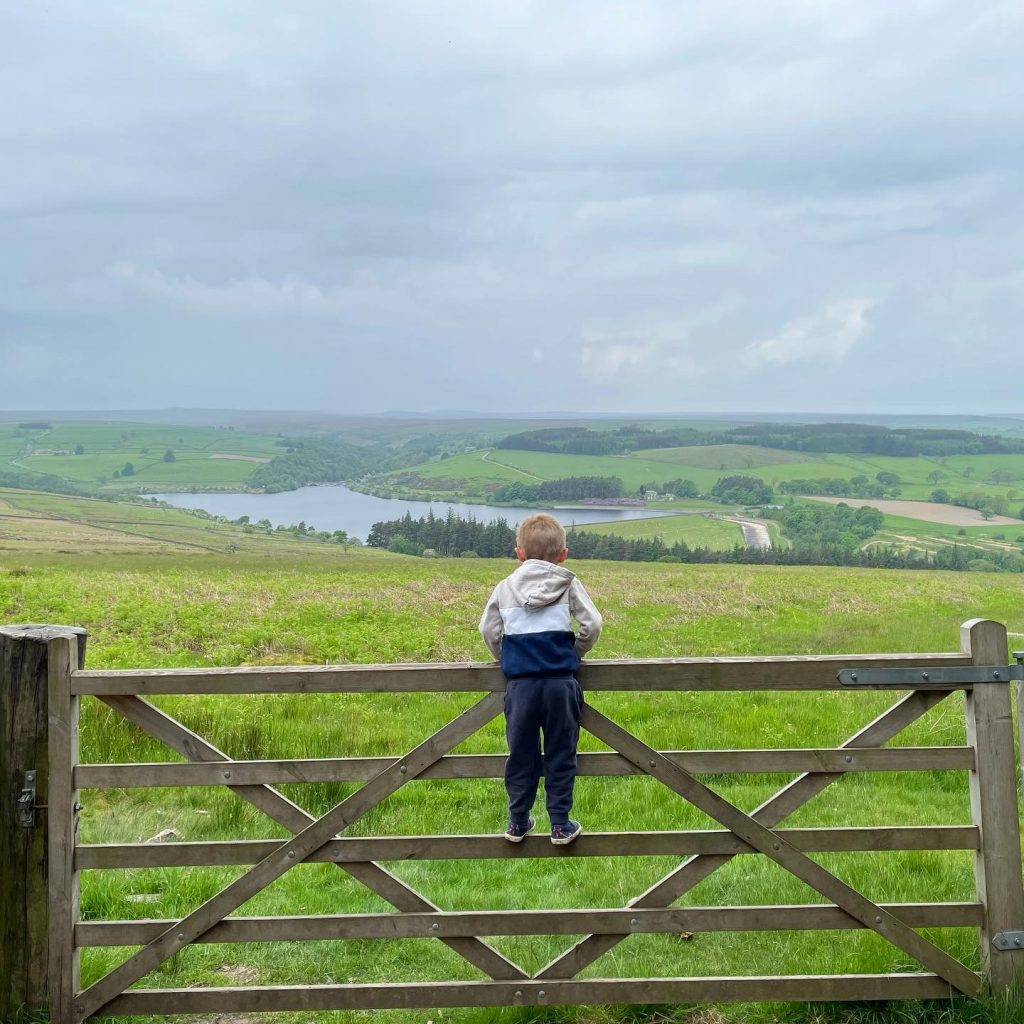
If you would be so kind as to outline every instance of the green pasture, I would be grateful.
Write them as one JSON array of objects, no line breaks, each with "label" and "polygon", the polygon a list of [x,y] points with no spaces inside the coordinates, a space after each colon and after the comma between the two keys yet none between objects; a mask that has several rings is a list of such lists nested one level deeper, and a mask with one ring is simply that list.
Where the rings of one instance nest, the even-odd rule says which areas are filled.
[{"label": "green pasture", "polygon": [[[487,483],[534,482],[572,476],[619,476],[629,492],[650,481],[660,483],[676,477],[692,479],[701,490],[707,491],[724,475],[755,475],[775,486],[788,480],[865,476],[873,481],[879,472],[895,473],[900,479],[903,498],[927,499],[937,487],[953,493],[980,491],[1004,498],[1016,494],[1024,501],[1024,455],[959,456],[939,459],[795,452],[740,445],[716,445],[642,451],[626,456],[587,456],[499,449],[463,454],[405,469],[426,479],[466,481],[460,489],[465,493],[479,493]],[[1017,474],[1019,482],[991,479],[992,472]],[[937,473],[943,475],[937,480],[928,478]]]},{"label": "green pasture", "polygon": [[1001,534],[1006,541],[1024,541],[1024,520],[1012,525],[1004,524],[981,523],[974,525],[959,527],[955,525],[930,522],[917,519],[886,514],[883,521],[885,528],[898,532],[907,532],[922,536],[944,537],[953,540],[973,539],[980,540],[998,540]]},{"label": "green pasture", "polygon": [[[30,451],[17,462],[21,468],[44,474],[52,474],[89,487],[113,490],[134,490],[138,488],[244,488],[246,480],[262,463],[247,459],[269,459],[283,452],[270,435],[249,434],[225,429],[110,422],[56,422],[51,430],[20,430],[15,423],[0,424],[0,466],[20,453]],[[115,479],[113,473],[120,472],[128,461],[136,468],[133,476]],[[162,458],[169,447],[175,454],[175,462],[164,462]],[[214,453],[247,458],[211,458]],[[82,455],[71,454],[79,444],[85,449]]]},{"label": "green pasture", "polygon": [[98,421],[57,421],[50,430],[33,432],[36,446],[52,450],[73,448],[80,443],[89,451],[127,451],[160,447],[160,454],[167,448],[193,450],[234,452],[268,457],[280,453],[281,448],[274,445],[276,438],[268,435],[251,434],[219,428]]},{"label": "green pasture", "polygon": [[696,468],[752,472],[760,468],[795,463],[816,462],[817,455],[750,445],[710,445],[657,449],[646,449],[632,456],[646,460]]},{"label": "green pasture", "polygon": [[658,537],[668,546],[682,541],[691,547],[705,547],[717,550],[728,550],[743,543],[742,532],[738,523],[719,519],[714,519],[698,514],[682,514],[639,520],[617,521],[595,524],[584,524],[578,528],[588,533],[609,534],[632,539]]},{"label": "green pasture", "polygon": [[209,520],[178,509],[165,509],[150,504],[74,497],[38,492],[0,488],[0,569],[28,564],[101,556],[105,559],[126,558],[130,562],[144,556],[159,555],[165,564],[183,556],[227,555],[233,563],[277,561],[326,564],[348,555],[340,545],[284,532],[267,534]]},{"label": "green pasture", "polygon": [[[80,557],[61,563],[0,558],[0,618],[8,622],[75,622],[89,629],[88,667],[132,667],[456,661],[486,659],[475,625],[491,587],[513,562],[415,559],[371,552],[300,564],[286,553],[261,565],[250,558]],[[1018,576],[798,568],[572,562],[606,617],[595,658],[957,650],[959,623],[974,616],[993,617],[1024,633],[1024,579]],[[153,700],[235,757],[386,755],[406,751],[474,699],[472,695],[295,695],[165,698]],[[835,745],[891,703],[891,694],[848,693],[593,694],[595,706],[662,749]],[[149,985],[267,984],[475,977],[475,972],[436,941],[200,945],[180,953],[142,983]],[[402,862],[387,867],[444,909],[621,905],[677,865],[671,858],[577,859],[570,854],[553,860]],[[887,971],[915,968],[870,932],[632,936],[585,973],[623,976]],[[282,831],[228,792],[217,789],[83,791],[82,842],[143,841],[170,827],[178,840],[283,837]],[[971,819],[963,772],[849,775],[785,822],[793,826],[965,823]],[[351,834],[494,834],[505,822],[501,781],[413,782],[353,826]],[[85,872],[82,881],[82,913],[89,918],[183,917],[243,870],[228,868]],[[825,854],[820,861],[873,898],[896,901],[970,898],[974,886],[970,853]],[[587,830],[714,828],[714,824],[649,779],[580,778],[575,809]],[[380,912],[389,908],[330,865],[301,865],[242,908],[242,914]],[[545,1011],[544,1021],[802,1022],[887,1021],[882,1008],[806,1008],[765,1004],[669,1013],[611,1008]],[[737,857],[683,898],[696,905],[815,901],[808,889],[757,856]],[[83,761],[102,762],[178,759],[87,697],[82,713]],[[962,703],[954,696],[898,738],[908,746],[964,742]],[[728,799],[749,810],[788,781],[787,777],[748,774],[705,779]],[[494,945],[532,970],[567,946],[566,938],[495,938]],[[321,813],[354,789],[352,785],[296,784],[281,789],[313,813]],[[443,1011],[445,1022],[535,1021],[532,1011]],[[127,950],[91,949],[82,953],[85,984],[124,958]],[[953,953],[976,965],[978,948],[969,930],[931,934]],[[469,753],[504,750],[498,719],[458,749]],[[981,1020],[947,1006],[901,1008],[920,1021]],[[379,1024],[423,1024],[425,1013],[379,1013]],[[354,1023],[366,1015],[341,1014],[323,1018]],[[585,735],[580,748],[601,749]]]}]

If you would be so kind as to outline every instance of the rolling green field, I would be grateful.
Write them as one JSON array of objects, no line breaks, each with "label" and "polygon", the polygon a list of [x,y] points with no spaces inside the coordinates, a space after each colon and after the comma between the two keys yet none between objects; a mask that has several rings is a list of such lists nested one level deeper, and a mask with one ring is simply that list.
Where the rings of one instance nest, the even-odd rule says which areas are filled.
[{"label": "rolling green field", "polygon": [[145,555],[158,555],[166,563],[187,556],[221,554],[233,556],[237,560],[314,560],[328,562],[345,554],[340,545],[276,530],[269,534],[201,518],[184,511],[150,505],[0,488],[0,566],[7,566],[98,555],[134,558]]},{"label": "rolling green field", "polygon": [[727,550],[743,542],[742,532],[738,523],[719,519],[713,519],[699,515],[677,515],[641,520],[618,521],[600,524],[585,524],[579,528],[589,533],[616,535],[630,539],[659,537],[667,546],[681,541],[692,547],[705,547],[717,550]]},{"label": "rolling green field", "polygon": [[[245,481],[257,467],[282,452],[272,436],[237,432],[232,429],[114,422],[72,421],[55,423],[51,429],[22,429],[15,423],[0,423],[0,471],[5,465],[42,474],[53,474],[96,489],[114,491],[167,488],[244,490]],[[113,473],[122,471],[127,461],[133,464],[135,475],[115,478]],[[175,462],[162,461],[168,448],[175,453]],[[80,444],[85,452],[73,454]]]},{"label": "rolling green field", "polygon": [[[487,656],[475,626],[490,587],[513,564],[499,561],[427,560],[337,549],[330,563],[296,558],[291,550],[262,561],[255,553],[202,554],[190,559],[149,554],[53,557],[0,551],[0,619],[79,624],[89,628],[88,667],[192,666],[482,660]],[[645,565],[571,561],[605,616],[606,627],[594,655],[601,658],[956,650],[959,623],[976,615],[995,618],[1024,634],[1024,580],[1018,576],[704,565]],[[282,695],[154,699],[235,757],[382,755],[408,749],[472,699],[471,695]],[[885,693],[824,694],[599,694],[594,705],[662,749],[834,745],[891,703]],[[388,867],[445,909],[621,905],[675,865],[671,858],[574,859],[404,862]],[[437,942],[348,942],[195,946],[178,955],[144,982],[153,986],[471,977],[461,961]],[[905,970],[907,960],[871,934],[841,932],[758,935],[632,936],[586,973],[619,976]],[[283,832],[226,791],[204,789],[85,791],[81,827],[82,842],[142,841],[173,828],[173,841],[280,837]],[[791,826],[960,823],[970,820],[964,773],[851,774],[787,821]],[[495,833],[504,823],[501,781],[415,782],[352,827],[352,834]],[[241,872],[228,868],[85,872],[81,906],[85,917],[133,919],[184,915]],[[896,900],[969,899],[974,879],[968,853],[827,854],[820,860],[873,898]],[[713,828],[703,816],[646,779],[581,778],[575,807],[587,830]],[[328,865],[301,865],[243,907],[246,914],[380,912],[388,907]],[[740,857],[685,897],[694,905],[808,901],[808,890],[758,857]],[[178,759],[88,697],[83,704],[83,761],[96,762]],[[885,1021],[884,1009],[810,1008],[764,1004],[678,1012],[678,1020],[709,1022]],[[943,704],[899,738],[905,744],[963,743],[962,711]],[[708,778],[717,791],[747,810],[787,782],[783,776],[739,775]],[[568,943],[556,937],[494,939],[496,946],[532,969],[542,965]],[[544,1011],[548,1021],[666,1020],[663,1012],[609,1008]],[[352,792],[351,784],[297,784],[281,788],[314,814]],[[83,982],[116,964],[127,951],[94,948],[83,955]],[[951,929],[933,937],[974,965],[978,953],[971,932]],[[538,1020],[532,1012],[443,1011],[445,1021]],[[969,1021],[974,1010],[913,1006],[899,1008],[917,1020]],[[499,720],[459,748],[467,752],[501,752],[504,741]],[[423,1022],[427,1014],[374,1013],[380,1024]],[[366,1015],[322,1017],[355,1023]],[[580,748],[601,749],[585,735]]]},{"label": "rolling green field", "polygon": [[773,485],[796,479],[851,478],[862,474],[873,481],[879,472],[895,473],[900,479],[903,498],[926,500],[937,487],[953,493],[975,492],[1024,502],[1024,455],[951,456],[937,459],[802,453],[740,445],[718,445],[649,450],[622,456],[571,455],[499,449],[467,453],[413,467],[402,472],[415,473],[427,480],[461,481],[454,489],[441,487],[437,490],[466,495],[481,494],[487,485],[518,481],[535,482],[571,476],[619,476],[629,492],[650,481],[658,482],[679,477],[692,480],[703,491],[709,490],[723,475],[754,475]]}]

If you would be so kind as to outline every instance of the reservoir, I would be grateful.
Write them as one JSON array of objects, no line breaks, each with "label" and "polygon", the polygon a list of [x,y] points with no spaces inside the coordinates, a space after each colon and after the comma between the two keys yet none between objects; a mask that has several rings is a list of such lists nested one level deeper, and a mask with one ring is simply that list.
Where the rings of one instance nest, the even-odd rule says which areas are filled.
[{"label": "reservoir", "polygon": [[[472,515],[481,523],[503,518],[513,525],[526,516],[542,510],[536,508],[416,501],[378,497],[357,492],[340,485],[304,487],[296,490],[271,494],[234,493],[168,493],[152,495],[178,508],[201,508],[212,514],[234,519],[247,515],[252,523],[266,518],[274,525],[286,526],[303,522],[320,530],[342,530],[364,541],[375,522],[401,518],[408,512],[415,518],[426,516],[431,509],[437,517],[446,517],[449,507],[464,518]],[[657,517],[667,513],[640,508],[571,507],[546,509],[566,527],[588,523],[629,520]]]}]

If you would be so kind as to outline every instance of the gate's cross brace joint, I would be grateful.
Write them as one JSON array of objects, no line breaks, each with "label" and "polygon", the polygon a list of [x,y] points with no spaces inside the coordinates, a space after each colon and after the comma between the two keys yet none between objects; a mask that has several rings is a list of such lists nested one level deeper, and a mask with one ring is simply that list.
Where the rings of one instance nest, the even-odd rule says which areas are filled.
[{"label": "gate's cross brace joint", "polygon": [[[945,699],[949,692],[921,690],[907,695],[844,742],[839,749],[852,749],[880,747]],[[626,907],[649,908],[667,907],[732,859],[732,855],[701,855],[689,858],[628,903]],[[756,809],[751,816],[755,821],[770,827],[777,825],[842,776],[836,773],[810,772],[802,774],[778,791]],[[536,976],[542,979],[572,978],[624,939],[621,935],[593,934],[585,937],[549,963]]]},{"label": "gate's cross brace joint", "polygon": [[501,710],[501,692],[488,694],[327,812],[299,831],[289,840],[233,882],[80,994],[74,1003],[78,1019],[84,1019],[99,1011],[114,998],[205,932],[333,838],[339,832],[380,803],[494,718]]},{"label": "gate's cross brace joint", "polygon": [[710,816],[750,846],[764,854],[847,912],[850,916],[878,933],[963,992],[974,995],[980,990],[980,978],[966,966],[915,932],[900,919],[867,898],[788,843],[784,838],[713,791],[676,764],[587,704],[584,709],[582,725],[595,736],[700,810]]}]

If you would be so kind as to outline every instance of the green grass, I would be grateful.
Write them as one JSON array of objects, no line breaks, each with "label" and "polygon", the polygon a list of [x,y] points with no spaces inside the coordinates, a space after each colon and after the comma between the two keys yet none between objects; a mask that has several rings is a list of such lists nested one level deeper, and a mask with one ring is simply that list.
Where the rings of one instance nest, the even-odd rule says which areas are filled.
[{"label": "green grass", "polygon": [[641,520],[618,521],[596,524],[584,524],[579,528],[585,532],[621,536],[629,539],[658,537],[668,546],[681,541],[692,547],[705,547],[717,550],[727,550],[743,543],[742,531],[737,523],[718,519],[712,519],[698,515],[677,515]]},{"label": "green grass", "polygon": [[[4,621],[77,622],[89,628],[89,667],[481,660],[486,656],[475,625],[490,586],[513,564],[496,561],[427,561],[369,553],[319,564],[283,556],[260,563],[252,556],[200,556],[190,561],[145,555],[69,558],[57,565],[26,555],[13,564],[0,552],[0,616]],[[957,649],[959,623],[975,615],[997,618],[1024,633],[1024,579],[1014,576],[795,568],[571,562],[602,610],[607,626],[594,655],[605,658],[693,655],[849,653]],[[468,695],[293,695],[154,699],[234,757],[379,755],[404,751],[473,699]],[[889,704],[889,695],[865,692],[816,694],[598,694],[593,703],[649,742],[667,748],[834,745]],[[555,861],[403,862],[390,869],[444,908],[620,906],[675,865],[665,857],[577,861],[570,857]],[[164,985],[228,984],[242,975],[259,983],[470,977],[473,973],[437,942],[196,946],[175,957],[144,983]],[[670,936],[632,937],[587,973],[624,976],[888,970],[906,961],[869,933],[698,935],[689,943]],[[282,831],[232,795],[216,789],[85,792],[81,828],[82,842],[142,841],[169,827],[183,840],[281,836]],[[964,775],[909,773],[846,777],[786,822],[795,826],[964,822],[970,819]],[[503,793],[499,780],[413,783],[353,827],[356,835],[494,832],[503,822]],[[172,917],[186,914],[241,871],[233,869],[85,872],[82,911],[90,918]],[[968,899],[974,885],[970,855],[922,852],[827,856],[821,862],[876,899]],[[706,819],[648,779],[580,779],[576,807],[588,830],[708,827]],[[329,866],[302,865],[244,906],[244,913],[384,912],[382,902]],[[718,871],[685,898],[694,904],[800,902],[813,898],[801,885],[758,857],[741,857]],[[89,762],[175,759],[91,698],[84,701],[82,758]],[[963,743],[962,710],[954,697],[899,738],[909,744]],[[773,776],[738,775],[707,780],[728,799],[749,810],[787,780]],[[562,938],[495,939],[497,946],[532,970],[565,947]],[[733,1022],[808,1021],[804,1007],[723,1007],[713,1019]],[[325,811],[353,787],[312,783],[282,788],[315,814]],[[117,963],[124,950],[85,950],[82,975],[86,983]],[[460,749],[481,752],[504,750],[500,722],[494,722]],[[942,933],[944,946],[973,964],[978,954],[969,931]],[[546,1019],[612,1022],[621,1010],[554,1010]],[[443,1019],[469,1023],[497,1018],[486,1011],[446,1011]],[[380,1024],[426,1020],[426,1014],[379,1013]],[[585,735],[582,749],[600,748]],[[529,1013],[502,1016],[525,1022]]]},{"label": "green grass", "polygon": [[[955,456],[941,459],[832,454],[802,453],[740,445],[716,445],[642,451],[626,456],[568,455],[500,449],[468,453],[406,469],[427,479],[465,481],[457,490],[464,494],[480,494],[488,484],[555,479],[575,475],[619,476],[629,492],[642,484],[680,477],[693,480],[701,490],[707,491],[725,474],[755,475],[774,485],[797,479],[852,478],[861,474],[873,480],[879,472],[893,472],[901,478],[902,497],[926,500],[938,486],[954,494],[975,490],[989,495],[1024,502],[1024,455]],[[993,471],[1015,473],[1019,480],[995,482],[990,478]],[[928,479],[932,473],[944,474],[938,482]]]},{"label": "green grass", "polygon": [[301,561],[327,562],[349,556],[339,545],[283,532],[267,534],[213,521],[178,509],[163,508],[145,503],[73,497],[48,493],[0,488],[0,565],[15,565],[25,560],[51,562],[93,556],[134,558],[158,555],[166,562],[186,557],[229,554],[238,561],[297,559]]},{"label": "green grass", "polygon": [[[283,452],[271,436],[215,428],[93,421],[58,422],[49,430],[20,431],[15,423],[0,424],[0,468],[22,454],[14,465],[34,472],[57,475],[80,484],[113,491],[163,487],[244,489],[245,481],[260,464],[247,459],[269,459]],[[133,476],[115,479],[113,473],[122,469],[130,461],[137,472]],[[169,463],[162,462],[167,448],[174,450],[176,461]],[[210,457],[215,454],[242,456],[246,459]],[[82,455],[72,454],[79,444],[85,449]]]}]

